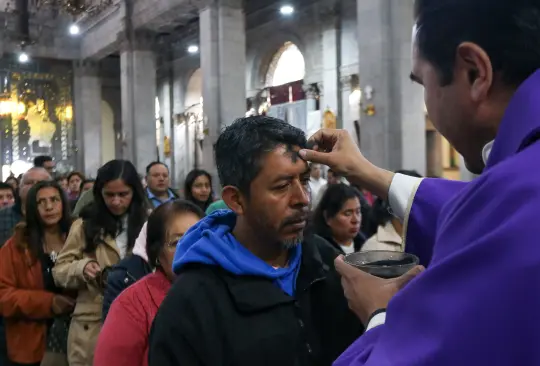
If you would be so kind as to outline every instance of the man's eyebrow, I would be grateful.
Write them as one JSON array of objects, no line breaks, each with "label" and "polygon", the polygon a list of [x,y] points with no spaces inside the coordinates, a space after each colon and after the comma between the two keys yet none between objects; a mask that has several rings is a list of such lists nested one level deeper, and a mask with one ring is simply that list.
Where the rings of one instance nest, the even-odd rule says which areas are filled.
[{"label": "man's eyebrow", "polygon": [[421,85],[423,85],[423,84],[422,80],[418,77],[412,72],[411,71],[410,76],[411,81],[415,82]]}]

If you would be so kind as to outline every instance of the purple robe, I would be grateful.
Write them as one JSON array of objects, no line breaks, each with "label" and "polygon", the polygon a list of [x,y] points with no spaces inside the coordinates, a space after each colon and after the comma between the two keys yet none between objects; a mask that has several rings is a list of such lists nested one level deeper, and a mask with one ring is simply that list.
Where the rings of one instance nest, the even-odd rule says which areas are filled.
[{"label": "purple robe", "polygon": [[428,179],[420,183],[413,202],[408,220],[406,239],[408,249],[419,254],[424,263],[430,263],[429,268],[395,296],[388,306],[386,323],[365,333],[335,362],[333,366],[527,366],[540,365],[540,87],[540,70],[521,85],[508,106],[484,172],[480,177],[469,183],[452,183]]}]

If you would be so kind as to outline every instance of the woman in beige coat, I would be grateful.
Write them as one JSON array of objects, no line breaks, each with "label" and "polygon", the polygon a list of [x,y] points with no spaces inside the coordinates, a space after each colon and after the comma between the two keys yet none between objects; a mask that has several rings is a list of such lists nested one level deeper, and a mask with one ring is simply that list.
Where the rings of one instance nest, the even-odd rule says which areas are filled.
[{"label": "woman in beige coat", "polygon": [[402,252],[404,251],[402,236],[403,234],[403,227],[400,221],[392,215],[386,202],[379,198],[375,202],[372,209],[371,216],[372,223],[376,228],[375,234],[366,241],[362,247],[362,251],[367,251],[380,250]]},{"label": "woman in beige coat", "polygon": [[92,366],[94,349],[101,327],[101,315],[103,296],[103,285],[107,270],[132,250],[136,238],[146,219],[147,211],[144,191],[135,168],[129,161],[113,160],[99,169],[94,188],[94,202],[82,211],[79,219],[73,224],[65,244],[58,257],[53,273],[56,284],[69,289],[79,290],[68,338],[68,360],[70,366]]}]

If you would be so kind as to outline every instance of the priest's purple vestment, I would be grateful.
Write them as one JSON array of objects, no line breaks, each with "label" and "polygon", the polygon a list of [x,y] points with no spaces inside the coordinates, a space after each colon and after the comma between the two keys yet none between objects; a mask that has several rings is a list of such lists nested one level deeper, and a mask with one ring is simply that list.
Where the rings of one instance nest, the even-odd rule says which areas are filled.
[{"label": "priest's purple vestment", "polygon": [[423,264],[429,264],[428,269],[415,279],[392,299],[387,310],[386,323],[368,331],[361,337],[335,362],[335,366],[540,366],[540,70],[518,88],[506,111],[484,171],[474,182],[466,183],[427,179],[420,183],[405,221],[407,251],[418,254]]}]

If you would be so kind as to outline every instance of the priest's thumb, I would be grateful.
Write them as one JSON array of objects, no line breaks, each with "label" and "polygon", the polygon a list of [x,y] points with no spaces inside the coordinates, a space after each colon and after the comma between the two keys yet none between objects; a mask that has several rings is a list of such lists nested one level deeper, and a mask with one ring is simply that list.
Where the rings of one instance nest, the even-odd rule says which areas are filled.
[{"label": "priest's thumb", "polygon": [[422,266],[415,266],[415,267],[403,275],[395,279],[395,283],[399,291],[403,288],[411,281],[426,269]]},{"label": "priest's thumb", "polygon": [[329,162],[329,153],[325,153],[313,150],[303,149],[299,151],[299,156],[304,160],[310,162],[317,163],[325,165],[330,165]]}]

